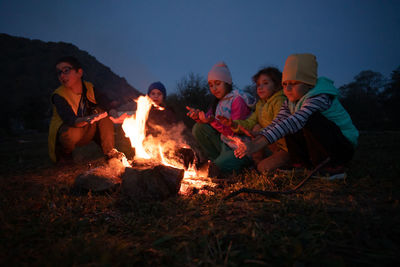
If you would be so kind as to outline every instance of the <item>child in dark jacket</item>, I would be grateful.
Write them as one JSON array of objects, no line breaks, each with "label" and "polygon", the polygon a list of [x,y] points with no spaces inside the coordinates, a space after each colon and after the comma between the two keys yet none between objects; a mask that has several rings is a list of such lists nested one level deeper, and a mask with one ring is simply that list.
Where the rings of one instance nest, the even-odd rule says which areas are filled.
[{"label": "child in dark jacket", "polygon": [[149,86],[147,94],[153,101],[157,105],[163,108],[162,110],[154,106],[151,107],[146,124],[146,134],[151,134],[155,137],[161,133],[156,129],[160,126],[166,130],[169,129],[179,122],[176,116],[175,111],[171,108],[165,105],[165,101],[167,93],[165,86],[160,82],[154,82]]},{"label": "child in dark jacket", "polygon": [[153,105],[150,109],[146,124],[146,135],[151,135],[166,142],[169,140],[175,140],[178,145],[175,155],[183,161],[185,167],[188,168],[190,164],[201,161],[202,156],[192,135],[183,122],[179,121],[174,110],[164,103],[167,96],[167,91],[164,85],[160,82],[154,82],[149,86],[147,94],[158,107]]},{"label": "child in dark jacket", "polygon": [[283,72],[282,83],[284,92],[288,99],[284,104],[277,116],[270,125],[263,129],[255,140],[244,144],[235,150],[235,155],[239,158],[254,152],[267,145],[275,142],[281,138],[285,137],[291,161],[294,166],[302,166],[308,168],[315,167],[327,158],[331,158],[329,162],[320,172],[329,179],[345,178],[344,166],[352,159],[359,134],[347,112],[340,103],[338,99],[339,92],[333,85],[332,81],[324,77],[317,78],[317,64],[316,57],[311,54],[294,54],[287,58]]}]

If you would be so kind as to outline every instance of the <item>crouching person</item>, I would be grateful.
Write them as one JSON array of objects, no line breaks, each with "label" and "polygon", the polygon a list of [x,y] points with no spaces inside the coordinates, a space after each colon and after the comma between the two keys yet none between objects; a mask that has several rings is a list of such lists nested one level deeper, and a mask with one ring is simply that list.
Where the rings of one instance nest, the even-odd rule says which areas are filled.
[{"label": "crouching person", "polygon": [[229,69],[224,62],[219,62],[212,67],[208,74],[208,83],[210,91],[214,97],[213,101],[207,113],[188,107],[186,108],[190,111],[186,114],[197,123],[193,126],[192,131],[194,137],[205,154],[211,162],[209,169],[209,177],[227,177],[234,172],[238,172],[251,165],[251,159],[248,157],[236,158],[233,150],[237,147],[232,138],[242,140],[248,140],[248,137],[235,134],[230,127],[223,125],[219,120],[215,119],[216,116],[223,117],[234,120],[244,120],[250,115],[251,111],[250,107],[255,105],[255,101],[251,96],[240,90],[233,90],[232,79]]},{"label": "crouching person", "polygon": [[91,83],[82,80],[83,70],[79,61],[73,57],[63,57],[57,61],[56,65],[57,75],[61,85],[53,93],[51,99],[53,109],[53,113],[50,124],[48,141],[49,149],[49,155],[52,161],[60,163],[73,163],[72,153],[77,146],[85,146],[93,140],[101,146],[102,151],[107,159],[121,156],[121,152],[118,152],[114,147],[114,129],[113,124],[104,108],[100,107],[96,102],[95,89]]},{"label": "crouching person", "polygon": [[294,54],[287,58],[283,71],[282,82],[284,93],[288,99],[283,105],[278,114],[271,124],[262,130],[256,139],[243,145],[235,150],[235,155],[240,158],[256,151],[284,137],[287,145],[292,167],[314,168],[328,158],[331,159],[320,172],[321,176],[330,179],[345,178],[345,166],[352,158],[359,134],[347,112],[340,103],[338,99],[339,92],[333,85],[332,81],[324,77],[317,78],[317,64],[316,57],[311,54]]}]

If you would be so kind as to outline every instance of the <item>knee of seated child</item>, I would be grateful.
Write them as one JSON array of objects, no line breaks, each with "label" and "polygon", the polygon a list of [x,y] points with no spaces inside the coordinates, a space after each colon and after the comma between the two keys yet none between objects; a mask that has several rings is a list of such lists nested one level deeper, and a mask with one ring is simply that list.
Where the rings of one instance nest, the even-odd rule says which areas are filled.
[{"label": "knee of seated child", "polygon": [[192,128],[192,132],[193,136],[197,136],[197,134],[201,131],[202,125],[201,123],[195,123]]},{"label": "knee of seated child", "polygon": [[192,131],[192,133],[195,138],[196,138],[205,134],[206,133],[210,133],[210,130],[211,132],[213,128],[210,125],[202,123],[197,123],[193,126]]},{"label": "knee of seated child", "polygon": [[257,165],[257,169],[259,172],[274,171],[274,170],[287,164],[289,160],[289,156],[288,152],[282,150],[278,152],[276,152],[260,161]]},{"label": "knee of seated child", "polygon": [[71,142],[76,143],[80,140],[84,131],[82,128],[73,127],[69,127],[64,125],[60,130],[59,137],[60,142],[63,143],[67,142],[67,143]]}]

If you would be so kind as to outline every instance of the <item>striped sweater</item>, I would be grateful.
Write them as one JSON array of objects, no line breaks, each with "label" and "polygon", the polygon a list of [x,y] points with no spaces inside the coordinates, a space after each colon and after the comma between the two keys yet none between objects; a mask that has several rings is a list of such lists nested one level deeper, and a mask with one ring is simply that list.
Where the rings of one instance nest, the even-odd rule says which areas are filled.
[{"label": "striped sweater", "polygon": [[288,100],[285,101],[275,119],[271,123],[271,124],[259,132],[268,140],[268,142],[271,144],[282,138],[286,135],[295,133],[302,129],[311,115],[317,111],[322,112],[328,109],[332,105],[332,101],[331,97],[327,94],[320,94],[306,99],[299,110],[291,114],[288,104]]}]

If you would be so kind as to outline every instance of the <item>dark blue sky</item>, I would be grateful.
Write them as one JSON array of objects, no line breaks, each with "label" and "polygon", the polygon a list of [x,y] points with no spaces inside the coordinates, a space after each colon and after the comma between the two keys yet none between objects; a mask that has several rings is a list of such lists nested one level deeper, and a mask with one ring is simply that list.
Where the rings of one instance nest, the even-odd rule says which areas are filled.
[{"label": "dark blue sky", "polygon": [[338,87],[349,82],[362,70],[371,70],[380,72],[386,76],[400,65],[400,1],[370,0],[299,1],[235,0],[207,0],[202,1],[188,0],[177,1],[173,0],[114,1],[104,0],[34,1],[0,0],[0,32],[16,36],[55,42],[61,41],[73,44],[93,55],[102,63],[108,66],[118,75],[126,78],[129,83],[144,93],[150,83],[159,80],[165,84],[169,92],[174,91],[177,82],[190,71],[205,77],[213,64],[222,60],[227,63],[232,73],[234,83],[240,87],[251,84],[251,76],[261,67],[271,65],[282,68],[287,56],[293,53],[314,53],[319,63],[319,75],[330,77]]}]

